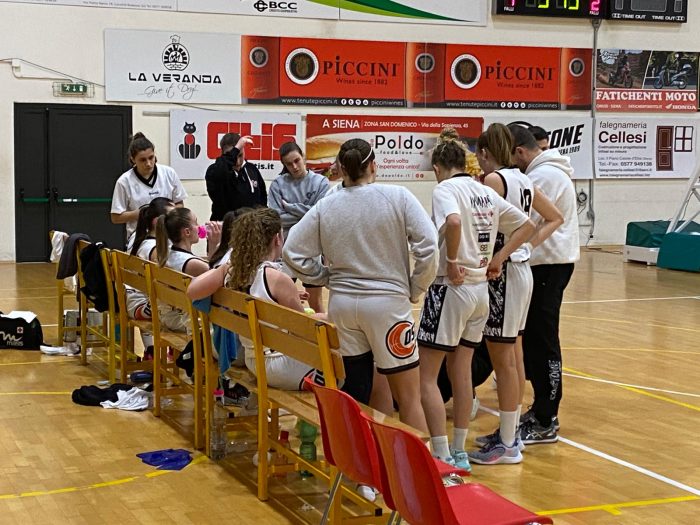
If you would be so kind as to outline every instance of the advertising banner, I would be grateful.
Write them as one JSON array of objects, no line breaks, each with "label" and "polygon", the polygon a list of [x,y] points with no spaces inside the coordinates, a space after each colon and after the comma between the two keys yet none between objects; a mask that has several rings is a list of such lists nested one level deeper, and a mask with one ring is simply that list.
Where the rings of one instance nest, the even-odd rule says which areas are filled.
[{"label": "advertising banner", "polygon": [[3,2],[43,4],[72,6],[91,7],[116,8],[141,9],[162,10],[177,10],[177,0],[0,0]]},{"label": "advertising banner", "polygon": [[492,123],[497,122],[507,125],[513,123],[527,127],[538,126],[542,128],[548,133],[550,149],[558,149],[561,154],[569,157],[574,171],[573,180],[593,179],[592,157],[593,153],[593,120],[589,117],[583,116],[549,117],[528,117],[524,119],[517,119],[505,116],[494,116],[484,118],[484,130]]},{"label": "advertising banner", "polygon": [[[435,180],[430,156],[442,129],[446,127],[453,127],[472,150],[475,142],[482,130],[483,118],[443,117],[430,117],[422,116],[414,117],[369,115],[365,116],[351,115],[324,115],[308,115],[306,122],[306,154],[308,167],[320,173],[325,173],[333,162],[343,142],[352,138],[361,138],[369,142],[374,148],[377,166],[377,181],[412,181]],[[473,152],[470,156],[470,169],[478,174],[478,165]]]},{"label": "advertising banner", "polygon": [[697,168],[697,136],[698,128],[696,119],[634,118],[602,118],[597,121],[596,130],[595,157],[597,168],[596,178],[688,178],[694,174]]},{"label": "advertising banner", "polygon": [[447,44],[446,49],[444,73],[445,106],[463,108],[510,109],[585,109],[590,107],[591,101],[590,78],[591,50],[581,49],[540,48],[459,45]]},{"label": "advertising banner", "polygon": [[325,0],[319,1],[307,0],[183,0],[177,1],[179,11],[216,13],[263,16],[274,16],[288,18],[297,18],[302,17],[339,20],[339,6],[340,0]]},{"label": "advertising banner", "polygon": [[596,108],[601,111],[628,112],[698,112],[698,53],[678,51],[656,51],[613,49],[603,49],[598,51],[597,62],[596,95]]},{"label": "advertising banner", "polygon": [[[340,19],[348,20],[379,21],[413,23],[468,25],[487,26],[487,3],[482,0],[442,0],[438,2],[431,0],[405,0],[401,1],[389,0],[377,0],[370,2],[363,0],[345,0],[341,2]],[[318,3],[326,3],[326,0],[318,0]]]},{"label": "advertising banner", "polygon": [[282,171],[282,165],[279,160],[278,149],[283,143],[291,141],[302,143],[302,115],[287,113],[266,113],[193,110],[170,110],[170,153],[171,165],[177,172],[181,179],[204,179],[207,167],[221,155],[219,144],[222,136],[227,133],[237,133],[243,136],[248,135],[252,137],[254,143],[245,148],[244,155],[246,160],[256,165],[266,180],[272,180]]},{"label": "advertising banner", "polygon": [[[226,34],[126,30],[106,29],[105,34],[105,71],[106,101],[190,103],[219,103],[236,104],[240,103],[240,48],[240,35]],[[231,56],[232,60],[221,60],[220,56]]]}]

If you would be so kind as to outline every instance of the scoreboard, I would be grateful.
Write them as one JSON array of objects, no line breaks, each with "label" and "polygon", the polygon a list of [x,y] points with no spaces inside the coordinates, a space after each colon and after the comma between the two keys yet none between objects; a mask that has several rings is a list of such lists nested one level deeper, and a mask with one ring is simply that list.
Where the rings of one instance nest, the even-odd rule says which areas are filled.
[{"label": "scoreboard", "polygon": [[519,15],[545,17],[589,18],[660,22],[672,22],[683,23],[687,22],[688,0],[494,0],[493,9],[494,14],[505,15]]}]

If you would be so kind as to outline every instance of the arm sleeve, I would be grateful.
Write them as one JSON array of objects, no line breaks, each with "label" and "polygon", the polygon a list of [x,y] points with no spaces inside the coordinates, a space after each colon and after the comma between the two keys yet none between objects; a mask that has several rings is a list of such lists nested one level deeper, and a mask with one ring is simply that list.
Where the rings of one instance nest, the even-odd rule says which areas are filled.
[{"label": "arm sleeve", "polygon": [[283,250],[283,259],[285,263],[297,277],[305,283],[320,286],[324,286],[328,284],[330,272],[328,268],[322,265],[321,260],[322,251],[320,233],[320,213],[318,207],[314,207],[291,229]]},{"label": "arm sleeve", "polygon": [[429,217],[415,196],[406,191],[406,201],[404,209],[407,237],[410,249],[415,262],[413,272],[410,279],[410,298],[412,302],[416,302],[421,294],[426,291],[435,278],[438,268],[439,256],[437,232]]},{"label": "arm sleeve", "polygon": [[276,179],[271,183],[268,195],[268,206],[278,212],[280,216],[283,228],[294,226],[300,218],[289,212],[282,204],[283,199],[280,188],[279,179]]},{"label": "arm sleeve", "polygon": [[176,172],[172,169],[172,187],[173,185],[172,194],[172,201],[175,203],[182,202],[186,199],[188,195],[181,182],[179,177]]},{"label": "arm sleeve", "polygon": [[216,166],[217,165],[213,164],[208,167],[205,175],[205,179],[207,192],[209,196],[213,203],[216,203],[217,201],[223,193],[221,190],[221,184],[219,175],[217,172]]},{"label": "arm sleeve", "polygon": [[122,180],[120,177],[116,182],[113,194],[112,204],[110,213],[116,214],[120,214],[128,210],[128,193],[126,185],[122,184]]},{"label": "arm sleeve", "polygon": [[509,235],[525,223],[528,219],[527,215],[499,196],[494,191],[495,202],[499,217],[499,224],[498,231],[507,235]]},{"label": "arm sleeve", "polygon": [[264,179],[260,173],[258,171],[258,175],[260,187],[260,202],[259,200],[260,205],[265,206],[267,205],[268,200],[268,196],[266,184]]},{"label": "arm sleeve", "polygon": [[440,231],[444,226],[448,216],[454,214],[461,215],[459,204],[454,194],[443,186],[439,185],[433,189],[432,199],[433,217],[437,231]]}]

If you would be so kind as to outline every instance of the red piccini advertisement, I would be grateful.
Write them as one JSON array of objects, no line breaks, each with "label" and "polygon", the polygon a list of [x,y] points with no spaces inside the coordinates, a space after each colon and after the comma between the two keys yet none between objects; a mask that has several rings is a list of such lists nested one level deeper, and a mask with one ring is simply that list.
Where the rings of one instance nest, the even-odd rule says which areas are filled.
[{"label": "red piccini advertisement", "polygon": [[[318,172],[325,172],[334,161],[342,143],[352,138],[361,138],[368,141],[374,148],[378,168],[377,179],[387,181],[435,180],[431,162],[431,152],[443,127],[451,127],[455,129],[467,146],[473,149],[475,142],[483,128],[483,119],[442,116],[438,117],[429,117],[423,116],[413,117],[378,115],[359,116],[355,115],[308,115],[306,122],[306,154],[308,167]],[[469,156],[469,167],[475,170],[476,158],[472,152]]]},{"label": "red piccini advertisement", "polygon": [[279,50],[279,100],[280,104],[305,105],[330,105],[372,107],[402,107],[406,106],[405,93],[405,54],[406,44],[401,42],[390,42],[281,38]]},{"label": "red piccini advertisement", "polygon": [[444,73],[445,107],[504,109],[590,109],[591,99],[591,51],[583,49],[455,45],[450,44],[446,47]]},{"label": "red piccini advertisement", "polygon": [[700,55],[696,52],[635,50],[625,49],[600,49],[597,56],[596,107],[599,111],[624,112],[698,112],[698,67]]}]

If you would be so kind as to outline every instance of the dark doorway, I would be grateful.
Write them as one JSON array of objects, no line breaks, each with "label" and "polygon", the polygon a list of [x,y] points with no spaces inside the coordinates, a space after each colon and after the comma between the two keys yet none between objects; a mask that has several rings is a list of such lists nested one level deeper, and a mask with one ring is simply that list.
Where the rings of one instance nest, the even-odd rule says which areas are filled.
[{"label": "dark doorway", "polygon": [[94,240],[100,240],[111,247],[122,248],[125,234],[123,225],[113,225],[110,220],[111,199],[116,179],[128,168],[126,151],[132,127],[132,110],[130,106],[54,104],[27,104],[15,103],[15,212],[16,262],[34,262],[47,261],[50,254],[48,231],[55,230],[71,233],[86,233]]}]

